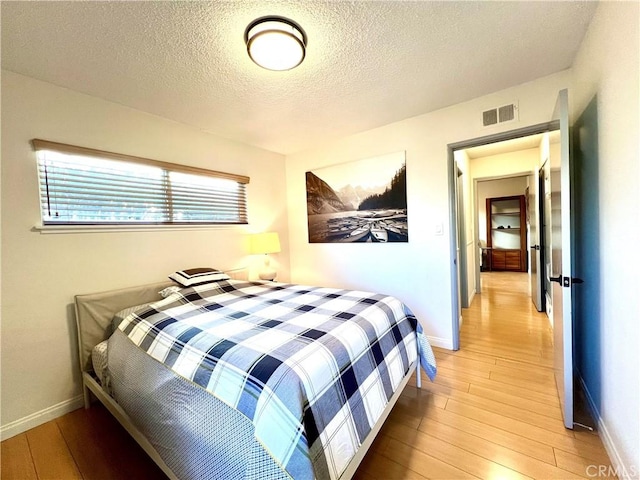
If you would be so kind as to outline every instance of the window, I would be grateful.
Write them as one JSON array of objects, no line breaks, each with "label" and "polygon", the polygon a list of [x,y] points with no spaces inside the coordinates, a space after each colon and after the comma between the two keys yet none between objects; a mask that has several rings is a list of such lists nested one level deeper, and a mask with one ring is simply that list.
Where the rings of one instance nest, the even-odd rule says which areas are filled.
[{"label": "window", "polygon": [[246,185],[250,182],[248,177],[202,169],[34,139],[32,143],[37,153],[40,188],[41,209],[43,225],[106,225],[177,224],[247,224]]}]

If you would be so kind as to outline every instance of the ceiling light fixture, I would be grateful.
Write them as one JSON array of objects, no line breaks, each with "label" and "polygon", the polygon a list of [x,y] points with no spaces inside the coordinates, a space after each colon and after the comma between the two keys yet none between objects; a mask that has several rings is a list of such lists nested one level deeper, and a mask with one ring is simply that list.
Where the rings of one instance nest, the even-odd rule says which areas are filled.
[{"label": "ceiling light fixture", "polygon": [[250,24],[245,31],[245,41],[250,58],[258,65],[266,69],[277,71],[292,70],[304,60],[307,41],[306,34],[298,24],[284,17],[269,16],[257,19]]}]

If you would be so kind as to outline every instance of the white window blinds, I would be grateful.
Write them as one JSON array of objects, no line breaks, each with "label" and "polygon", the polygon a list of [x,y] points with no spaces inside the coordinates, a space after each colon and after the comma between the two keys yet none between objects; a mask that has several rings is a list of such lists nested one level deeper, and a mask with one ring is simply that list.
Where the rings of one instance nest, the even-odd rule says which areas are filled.
[{"label": "white window blinds", "polygon": [[34,139],[32,143],[37,152],[42,219],[44,225],[66,225],[213,224],[247,224],[246,187],[249,177],[202,169]]}]

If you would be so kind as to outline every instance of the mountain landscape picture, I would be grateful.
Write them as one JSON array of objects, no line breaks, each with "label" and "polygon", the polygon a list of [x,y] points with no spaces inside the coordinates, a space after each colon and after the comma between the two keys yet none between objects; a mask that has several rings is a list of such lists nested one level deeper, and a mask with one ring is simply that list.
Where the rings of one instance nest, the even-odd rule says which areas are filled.
[{"label": "mountain landscape picture", "polygon": [[405,152],[395,153],[318,169],[306,172],[307,207],[309,239],[309,243],[349,243],[362,242],[373,243],[408,242],[408,235]]}]

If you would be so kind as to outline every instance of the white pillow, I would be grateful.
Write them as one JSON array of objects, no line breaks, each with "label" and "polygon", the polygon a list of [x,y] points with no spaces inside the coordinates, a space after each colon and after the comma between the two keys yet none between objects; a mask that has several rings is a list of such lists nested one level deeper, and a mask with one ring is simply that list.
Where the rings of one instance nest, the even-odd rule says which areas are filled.
[{"label": "white pillow", "polygon": [[222,280],[229,280],[230,278],[227,274],[215,269],[206,267],[204,268],[194,268],[173,273],[169,275],[169,278],[184,287],[190,287]]},{"label": "white pillow", "polygon": [[165,298],[178,291],[182,288],[174,284],[174,286],[170,286],[163,289],[159,292],[158,293],[164,298]]}]

